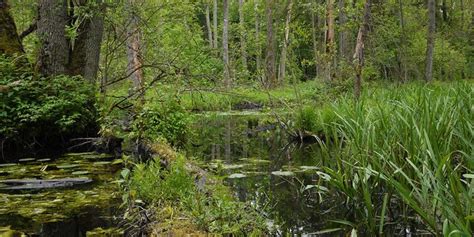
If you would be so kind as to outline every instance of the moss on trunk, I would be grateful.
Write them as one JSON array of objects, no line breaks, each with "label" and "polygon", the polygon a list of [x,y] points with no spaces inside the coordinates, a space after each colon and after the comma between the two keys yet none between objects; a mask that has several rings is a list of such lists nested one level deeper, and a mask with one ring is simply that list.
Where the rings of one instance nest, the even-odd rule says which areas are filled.
[{"label": "moss on trunk", "polygon": [[10,56],[16,54],[23,54],[23,49],[19,37],[17,33],[17,29],[14,20],[10,14],[8,5],[6,0],[0,0],[0,54],[6,54]]}]

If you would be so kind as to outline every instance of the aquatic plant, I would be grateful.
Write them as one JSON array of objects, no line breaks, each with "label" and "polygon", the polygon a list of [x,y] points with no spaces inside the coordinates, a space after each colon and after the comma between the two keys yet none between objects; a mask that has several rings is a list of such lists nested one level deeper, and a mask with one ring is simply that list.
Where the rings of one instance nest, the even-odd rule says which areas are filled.
[{"label": "aquatic plant", "polygon": [[383,234],[385,228],[396,223],[404,229],[417,228],[410,225],[422,222],[431,233],[438,235],[471,236],[473,232],[474,208],[474,181],[472,177],[474,170],[474,111],[473,102],[474,87],[466,82],[449,85],[444,84],[426,85],[406,85],[385,90],[378,89],[365,94],[359,103],[355,103],[349,98],[332,104],[333,120],[321,119],[321,112],[315,120],[325,121],[322,125],[326,136],[340,137],[343,139],[335,139],[335,146],[328,146],[321,141],[322,153],[327,161],[325,171],[328,175],[327,184],[347,198],[347,203],[356,215],[352,220],[363,220],[351,225],[373,234]]}]

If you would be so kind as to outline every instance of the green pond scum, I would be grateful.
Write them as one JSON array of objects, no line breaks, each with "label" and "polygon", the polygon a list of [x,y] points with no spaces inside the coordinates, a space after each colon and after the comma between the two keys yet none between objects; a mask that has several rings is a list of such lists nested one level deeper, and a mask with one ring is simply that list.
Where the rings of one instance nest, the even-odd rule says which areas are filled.
[{"label": "green pond scum", "polygon": [[86,236],[120,236],[121,230],[113,228],[108,229],[116,224],[115,216],[120,215],[119,210],[120,201],[118,185],[114,183],[117,171],[121,169],[122,161],[108,155],[92,153],[79,153],[75,154],[66,154],[56,159],[36,159],[32,158],[18,163],[2,164],[0,168],[0,180],[29,180],[33,179],[52,180],[87,178],[93,181],[89,183],[57,188],[50,188],[31,190],[8,190],[5,184],[0,184],[0,236],[40,236]]}]

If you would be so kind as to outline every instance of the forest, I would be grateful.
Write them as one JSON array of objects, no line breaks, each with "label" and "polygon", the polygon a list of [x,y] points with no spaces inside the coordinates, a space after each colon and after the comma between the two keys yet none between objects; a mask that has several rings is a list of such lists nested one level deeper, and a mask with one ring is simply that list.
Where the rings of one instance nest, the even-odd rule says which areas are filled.
[{"label": "forest", "polygon": [[474,0],[0,0],[0,236],[373,236],[425,236],[470,237],[474,232]]}]

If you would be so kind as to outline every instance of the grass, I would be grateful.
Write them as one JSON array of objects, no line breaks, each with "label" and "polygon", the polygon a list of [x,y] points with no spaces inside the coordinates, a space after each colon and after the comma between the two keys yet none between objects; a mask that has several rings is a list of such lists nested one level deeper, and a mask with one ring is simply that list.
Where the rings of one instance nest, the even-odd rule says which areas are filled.
[{"label": "grass", "polygon": [[[357,104],[350,97],[343,98],[318,112],[309,112],[304,109],[300,119],[307,126],[315,130],[321,130],[334,141],[332,146],[323,144],[323,154],[329,162],[325,168],[330,177],[327,184],[344,196],[355,210],[356,219],[362,220],[358,227],[373,235],[381,234],[388,225],[387,220],[404,228],[418,222],[422,222],[432,234],[450,236],[472,236],[474,220],[474,153],[474,110],[473,103],[474,87],[469,82],[423,85],[412,84],[388,89],[375,89],[367,92]],[[315,122],[308,122],[312,116]]]},{"label": "grass", "polygon": [[192,161],[186,160],[183,156],[178,154],[175,159],[170,161],[168,168],[164,168],[158,157],[147,163],[136,164],[130,177],[127,189],[132,203],[144,203],[154,218],[154,222],[149,228],[153,235],[176,234],[191,233],[204,235],[209,234],[242,235],[249,233],[260,235],[265,233],[265,224],[261,216],[251,207],[244,203],[237,201],[228,188],[217,178],[207,173],[205,178],[206,184],[202,185],[197,184],[203,179],[202,174],[192,169]]}]

